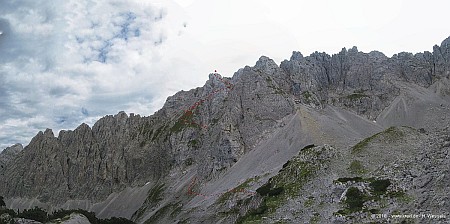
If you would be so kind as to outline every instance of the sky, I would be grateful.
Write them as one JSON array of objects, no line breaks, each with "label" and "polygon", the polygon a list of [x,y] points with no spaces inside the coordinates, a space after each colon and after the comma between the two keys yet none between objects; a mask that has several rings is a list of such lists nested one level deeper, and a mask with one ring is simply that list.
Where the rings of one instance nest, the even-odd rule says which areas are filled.
[{"label": "sky", "polygon": [[360,51],[367,52],[378,50],[389,56],[404,51],[415,53],[432,50],[433,45],[438,44],[450,35],[449,16],[450,1],[444,0],[380,0],[376,1],[362,0],[276,0],[135,0],[0,0],[0,150],[16,143],[27,145],[33,136],[47,128],[52,128],[56,136],[60,130],[74,129],[84,122],[91,126],[101,117],[121,111],[149,116],[162,107],[167,97],[181,90],[187,90],[203,85],[211,72],[217,69],[222,76],[230,77],[241,67],[254,65],[260,56],[265,55],[279,63],[285,59],[289,59],[293,51],[299,51],[306,55],[316,51],[332,54],[339,52],[343,47],[350,48],[356,45]]}]

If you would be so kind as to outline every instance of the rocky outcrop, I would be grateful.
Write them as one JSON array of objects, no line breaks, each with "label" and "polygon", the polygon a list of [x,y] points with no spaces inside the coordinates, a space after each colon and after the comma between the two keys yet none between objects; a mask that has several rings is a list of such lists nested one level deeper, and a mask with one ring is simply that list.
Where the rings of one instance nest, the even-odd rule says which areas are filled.
[{"label": "rocky outcrop", "polygon": [[436,45],[433,48],[433,63],[432,72],[439,77],[443,78],[444,77],[449,78],[450,76],[450,64],[449,66],[450,58],[450,37],[449,37],[442,42],[440,46]]},{"label": "rocky outcrop", "polygon": [[20,144],[16,144],[3,150],[0,154],[0,172],[1,174],[1,170],[6,169],[7,164],[11,161],[14,160],[17,155],[23,150],[23,146]]},{"label": "rocky outcrop", "polygon": [[157,178],[164,173],[168,164],[163,153],[154,152],[150,147],[139,147],[138,140],[139,127],[144,121],[138,116],[127,116],[124,112],[114,116],[107,116],[99,120],[92,129],[88,125],[83,124],[73,131],[61,131],[58,137],[54,136],[52,130],[48,129],[44,132],[40,132],[32,140],[21,155],[19,155],[3,174],[5,178],[0,183],[1,194],[6,196],[13,195],[17,197],[32,197],[39,196],[39,200],[43,202],[62,203],[69,199],[104,199],[111,193],[122,189],[126,186],[142,184]]},{"label": "rocky outcrop", "polygon": [[400,92],[397,82],[410,82],[427,88],[437,79],[449,77],[449,55],[450,41],[448,37],[440,46],[435,45],[433,53],[427,52],[414,54],[402,52],[390,58],[379,52],[375,51],[368,53],[359,52],[355,46],[348,50],[344,48],[337,54],[332,55],[316,52],[305,58],[300,52],[294,52],[290,60],[283,61],[280,66],[290,77],[292,84],[291,88],[293,95],[297,96],[305,103],[312,103],[317,106],[328,104],[349,108],[369,118],[375,118]]},{"label": "rocky outcrop", "polygon": [[[445,143],[449,137],[448,130],[442,130],[435,134],[428,134],[406,127],[391,128],[363,140],[348,150],[340,150],[329,146],[307,147],[301,150],[298,155],[289,160],[278,173],[256,189],[256,194],[243,199],[231,199],[225,203],[232,208],[221,207],[229,215],[224,223],[237,221],[243,223],[247,222],[268,223],[282,222],[291,223],[367,223],[376,220],[389,223],[405,222],[415,220],[419,223],[447,223],[450,215],[448,208],[448,192],[450,186],[444,179],[449,173],[448,145]],[[415,218],[407,217],[412,214],[416,214]]]}]

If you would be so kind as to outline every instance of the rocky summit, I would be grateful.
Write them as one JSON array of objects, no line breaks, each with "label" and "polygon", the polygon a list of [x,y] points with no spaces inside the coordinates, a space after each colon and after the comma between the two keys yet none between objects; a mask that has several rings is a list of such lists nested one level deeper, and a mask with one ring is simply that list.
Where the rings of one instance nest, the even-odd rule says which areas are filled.
[{"label": "rocky summit", "polygon": [[82,209],[94,212],[99,218],[124,217],[138,223],[450,223],[450,155],[450,37],[430,52],[413,54],[403,52],[390,57],[376,51],[364,53],[353,47],[332,55],[316,52],[304,57],[300,52],[293,52],[291,58],[278,65],[268,57],[262,56],[253,67],[246,66],[229,78],[213,72],[204,86],[170,95],[161,110],[148,117],[123,112],[101,118],[91,127],[83,123],[73,131],[61,131],[57,136],[49,129],[38,133],[24,149],[19,144],[6,149],[0,155],[0,194],[4,199],[7,207],[17,211],[37,206],[50,212],[62,209]]}]

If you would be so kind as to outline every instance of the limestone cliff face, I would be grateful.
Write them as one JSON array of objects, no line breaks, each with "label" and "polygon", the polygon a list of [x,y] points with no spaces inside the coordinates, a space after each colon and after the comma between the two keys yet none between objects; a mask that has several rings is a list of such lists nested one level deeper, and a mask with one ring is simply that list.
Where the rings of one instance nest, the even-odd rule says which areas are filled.
[{"label": "limestone cliff face", "polygon": [[[16,144],[3,150],[0,154],[0,170],[6,169],[6,167],[10,161],[14,160],[17,155],[23,150],[23,146],[20,144]],[[1,174],[1,170],[0,172]]]},{"label": "limestone cliff face", "polygon": [[373,119],[400,93],[397,82],[408,82],[427,87],[439,78],[448,78],[448,66],[450,46],[448,38],[442,42],[441,46],[435,46],[433,53],[427,52],[414,54],[402,52],[390,58],[379,52],[374,51],[369,53],[359,52],[355,46],[347,51],[344,47],[340,53],[331,56],[325,53],[316,52],[307,57],[298,52],[294,52],[290,60],[281,62],[281,67],[290,77],[292,81],[292,90],[293,94],[300,97],[304,103],[315,103],[318,107],[324,104],[330,104],[348,108]]},{"label": "limestone cliff face", "polygon": [[[448,81],[450,74],[450,37],[430,52],[416,54],[400,53],[390,58],[379,52],[362,53],[356,47],[331,55],[316,52],[306,57],[295,51],[289,60],[284,60],[279,67],[272,59],[262,56],[252,68],[248,66],[236,72],[232,78],[225,78],[213,72],[203,87],[179,92],[168,98],[163,108],[148,118],[122,112],[114,116],[108,115],[97,121],[93,127],[83,124],[73,131],[61,131],[57,138],[50,129],[38,133],[23,151],[18,145],[6,150],[0,156],[0,195],[7,197],[37,198],[42,202],[59,205],[70,199],[98,201],[106,199],[111,193],[120,191],[128,187],[141,186],[147,183],[158,183],[176,174],[192,172],[202,181],[210,181],[220,176],[227,170],[234,167],[237,162],[285,124],[283,118],[297,114],[299,105],[317,110],[319,115],[325,107],[339,108],[371,120],[390,118],[386,125],[394,119],[385,111],[400,101],[399,96],[404,93],[402,89],[404,85],[426,89],[436,89],[443,97],[447,97]],[[303,114],[302,126],[315,128],[315,123]],[[316,130],[308,129],[301,133],[316,131],[317,136],[325,135]],[[448,109],[440,102],[443,111]],[[342,113],[336,113],[340,120]],[[352,122],[342,118],[346,122]]]},{"label": "limestone cliff face", "polygon": [[92,129],[85,124],[80,125],[75,131],[61,131],[57,139],[49,128],[44,132],[39,132],[25,149],[7,168],[3,174],[5,178],[0,182],[1,193],[6,196],[27,197],[37,197],[44,202],[60,203],[70,199],[82,199],[87,198],[95,200],[105,197],[115,191],[122,189],[126,186],[153,179],[164,174],[163,170],[166,170],[164,153],[153,152],[152,149],[142,149],[137,143],[136,139],[138,135],[139,125],[142,119],[138,116],[128,117],[124,112],[114,116],[107,116],[98,121]]}]

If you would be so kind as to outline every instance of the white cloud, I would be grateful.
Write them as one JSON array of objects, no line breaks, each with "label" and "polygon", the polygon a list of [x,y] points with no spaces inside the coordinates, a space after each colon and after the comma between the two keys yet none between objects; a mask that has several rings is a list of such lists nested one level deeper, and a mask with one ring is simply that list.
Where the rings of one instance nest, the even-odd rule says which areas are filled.
[{"label": "white cloud", "polygon": [[[190,64],[176,63],[177,54],[167,55],[167,51],[175,52],[175,43],[183,27],[183,17],[180,13],[175,16],[169,13],[177,10],[175,4],[146,3],[138,0],[132,1],[121,0],[111,1],[76,0],[66,1],[58,0],[50,3],[45,1],[16,1],[4,4],[0,10],[0,52],[0,85],[0,149],[17,142],[26,143],[40,130],[51,127],[56,133],[62,129],[73,129],[84,121],[92,125],[98,118],[107,114],[114,114],[121,110],[148,115],[159,109],[167,96],[174,93],[174,89],[185,88],[194,85],[190,80],[180,85],[176,78],[188,80],[185,72],[180,72]],[[167,88],[173,84],[176,88]]]},{"label": "white cloud", "polygon": [[315,51],[324,52],[331,54],[339,52],[343,47],[349,48],[355,46],[360,50],[367,52],[374,50],[382,51],[389,56],[402,51],[415,52],[431,51],[434,44],[438,44],[450,35],[450,30],[445,24],[450,19],[450,15],[447,11],[450,6],[450,2],[445,0],[420,1],[392,0],[366,1],[356,0],[317,0],[313,1],[305,0],[280,0],[275,2],[270,0],[231,0],[225,1],[193,0],[189,1],[179,0],[181,4],[187,1],[185,9],[187,14],[190,18],[187,33],[192,36],[196,43],[198,55],[209,55],[205,62],[213,66],[218,66],[223,73],[230,75],[239,68],[245,65],[252,65],[260,55],[266,55],[279,62],[290,57],[293,50],[300,51],[306,56]]}]

